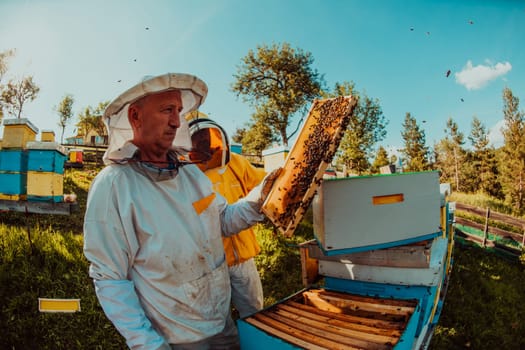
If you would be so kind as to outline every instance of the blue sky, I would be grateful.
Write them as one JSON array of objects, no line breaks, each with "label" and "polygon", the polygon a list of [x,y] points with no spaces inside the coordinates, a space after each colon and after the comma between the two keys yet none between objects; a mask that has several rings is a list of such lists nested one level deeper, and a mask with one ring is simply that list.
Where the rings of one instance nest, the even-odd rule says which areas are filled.
[{"label": "blue sky", "polygon": [[[252,108],[229,90],[242,57],[259,46],[286,42],[313,55],[313,68],[323,75],[328,86],[333,87],[336,82],[353,81],[359,91],[379,100],[389,124],[383,146],[394,149],[402,147],[401,129],[406,112],[410,112],[424,130],[429,147],[443,137],[447,118],[452,117],[466,136],[470,131],[472,117],[476,116],[489,128],[496,147],[502,143],[497,131],[502,122],[502,90],[507,85],[520,100],[520,108],[525,110],[525,1],[436,1],[270,0],[200,0],[190,1],[168,0],[95,0],[85,1],[63,0],[0,0],[0,51],[16,48],[16,56],[9,61],[11,70],[4,81],[32,74],[41,91],[37,99],[25,105],[23,114],[40,129],[54,129],[59,138],[58,118],[54,108],[66,93],[73,94],[75,116],[87,106],[96,106],[100,101],[111,100],[145,76],[173,72],[185,72],[197,75],[208,84],[210,94],[200,110],[223,124],[229,135],[250,120]],[[64,136],[72,136],[74,129],[72,122]],[[291,130],[296,125],[297,115],[292,121]]]}]

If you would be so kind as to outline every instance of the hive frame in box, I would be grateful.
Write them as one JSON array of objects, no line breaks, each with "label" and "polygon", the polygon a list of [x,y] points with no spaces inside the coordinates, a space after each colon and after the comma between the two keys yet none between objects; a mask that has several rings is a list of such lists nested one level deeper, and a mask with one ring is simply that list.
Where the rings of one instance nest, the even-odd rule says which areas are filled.
[{"label": "hive frame in box", "polygon": [[357,98],[350,96],[342,96],[334,98],[314,101],[311,107],[306,120],[296,140],[285,161],[283,170],[275,181],[261,209],[264,213],[281,232],[285,237],[290,237],[303,217],[315,194],[322,180],[324,172],[331,162],[345,131],[357,102]]}]

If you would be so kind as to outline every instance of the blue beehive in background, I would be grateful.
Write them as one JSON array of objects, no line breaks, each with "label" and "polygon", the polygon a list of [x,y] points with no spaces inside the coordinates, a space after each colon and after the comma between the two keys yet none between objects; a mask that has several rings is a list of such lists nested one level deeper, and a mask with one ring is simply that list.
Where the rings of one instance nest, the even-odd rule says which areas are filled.
[{"label": "blue beehive in background", "polygon": [[0,199],[15,200],[24,200],[26,195],[27,171],[27,152],[22,149],[9,148],[0,150]]},{"label": "blue beehive in background", "polygon": [[66,158],[66,152],[61,146],[54,142],[28,142],[27,146],[28,150],[27,163],[27,170],[30,171],[52,172],[62,174],[64,173],[64,165]]},{"label": "blue beehive in background", "polygon": [[27,175],[26,173],[6,172],[0,172],[0,199],[17,200],[24,200],[26,196],[26,189]]},{"label": "blue beehive in background", "polygon": [[27,171],[27,152],[23,150],[19,149],[5,149],[0,151],[0,172],[23,172]]}]

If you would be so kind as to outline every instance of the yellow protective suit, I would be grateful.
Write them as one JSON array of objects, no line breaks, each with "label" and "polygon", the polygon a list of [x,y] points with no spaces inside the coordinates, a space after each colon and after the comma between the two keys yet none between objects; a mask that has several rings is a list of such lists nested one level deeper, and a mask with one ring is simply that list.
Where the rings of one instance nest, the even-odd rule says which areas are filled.
[{"label": "yellow protective suit", "polygon": [[[226,166],[214,168],[206,171],[205,173],[212,183],[214,190],[224,196],[229,203],[234,203],[240,198],[245,197],[249,191],[261,182],[265,175],[264,170],[254,167],[246,158],[234,153],[230,153],[230,160]],[[255,256],[260,252],[260,248],[257,242],[255,234],[252,228],[249,228],[236,235],[229,237],[223,237],[223,242],[228,266],[236,265],[244,262]]]}]

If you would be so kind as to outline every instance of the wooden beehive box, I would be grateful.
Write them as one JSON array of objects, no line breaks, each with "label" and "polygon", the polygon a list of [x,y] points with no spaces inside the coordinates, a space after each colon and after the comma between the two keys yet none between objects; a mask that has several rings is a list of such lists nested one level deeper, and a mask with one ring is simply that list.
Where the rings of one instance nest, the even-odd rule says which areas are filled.
[{"label": "wooden beehive box", "polygon": [[29,171],[27,173],[27,201],[54,202],[63,202],[63,175],[61,174],[51,172]]},{"label": "wooden beehive box", "polygon": [[436,286],[440,284],[443,278],[445,270],[444,265],[446,263],[448,243],[447,239],[443,237],[433,239],[431,247],[428,265],[422,265],[418,267],[410,266],[409,260],[403,263],[399,262],[395,265],[390,266],[372,265],[365,261],[358,262],[349,260],[319,260],[318,270],[320,275],[332,277],[340,279],[364,281],[386,284],[391,284],[409,286]]},{"label": "wooden beehive box", "polygon": [[27,174],[20,172],[0,172],[0,199],[15,200],[25,199],[26,192]]},{"label": "wooden beehive box", "polygon": [[27,167],[28,171],[32,171],[53,172],[63,174],[64,172],[64,164],[66,160],[66,152],[62,146],[54,142],[35,142],[37,141],[27,143],[28,163]]},{"label": "wooden beehive box", "polygon": [[440,212],[441,199],[438,172],[423,172],[343,178],[324,181],[313,203],[314,225],[314,233],[325,254],[330,255],[380,249],[412,243],[433,238],[441,233]]},{"label": "wooden beehive box", "polygon": [[23,150],[19,149],[5,149],[0,151],[0,172],[27,172],[27,152]]},{"label": "wooden beehive box", "polygon": [[291,236],[309,206],[316,191],[322,180],[324,172],[330,163],[337,149],[357,103],[356,99],[351,96],[340,97],[322,100],[315,100],[311,107],[306,120],[284,163],[283,170],[275,181],[262,207],[264,213],[281,232],[284,236]]},{"label": "wooden beehive box", "polygon": [[41,133],[41,141],[44,142],[55,142],[55,134],[53,130],[42,130]]},{"label": "wooden beehive box", "polygon": [[3,149],[12,148],[25,148],[27,142],[34,141],[38,132],[38,128],[31,123],[28,119],[24,118],[13,118],[9,119],[4,119],[3,122],[4,127],[3,136],[2,147]]}]

